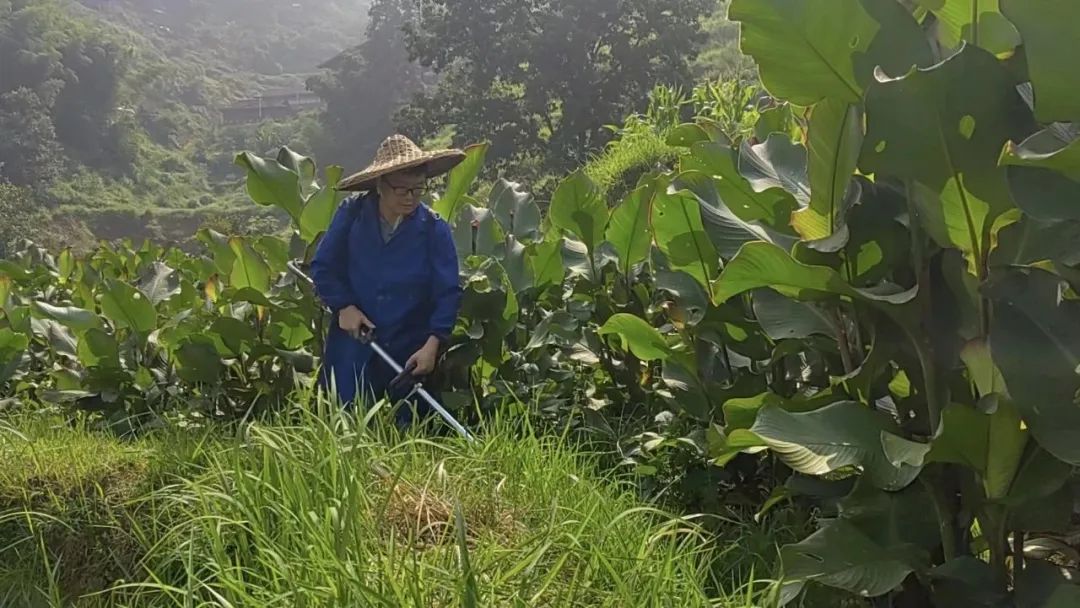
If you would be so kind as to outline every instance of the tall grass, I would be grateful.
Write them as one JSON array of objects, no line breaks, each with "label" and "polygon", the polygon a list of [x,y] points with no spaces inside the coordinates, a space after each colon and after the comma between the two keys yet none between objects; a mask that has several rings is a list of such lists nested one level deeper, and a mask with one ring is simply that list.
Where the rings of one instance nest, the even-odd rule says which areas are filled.
[{"label": "tall grass", "polygon": [[[595,457],[579,451],[562,439],[537,436],[524,421],[493,421],[481,430],[479,441],[399,433],[390,425],[374,425],[319,408],[299,408],[286,420],[255,422],[228,436],[213,428],[200,433],[169,431],[129,444],[75,430],[31,424],[0,430],[0,461],[13,465],[0,478],[0,606],[58,606],[77,595],[75,606],[175,607],[516,606],[758,606],[763,587],[732,585],[729,576],[744,557],[736,543],[720,547],[691,519],[675,517],[642,503],[628,482],[596,474]],[[75,531],[97,529],[106,549],[71,551],[73,537],[92,544]],[[11,488],[37,479],[38,493],[14,497]],[[66,571],[93,572],[113,578],[106,585],[90,576],[68,577]],[[126,470],[125,483],[117,484],[115,470]],[[74,462],[98,462],[80,470]]]}]

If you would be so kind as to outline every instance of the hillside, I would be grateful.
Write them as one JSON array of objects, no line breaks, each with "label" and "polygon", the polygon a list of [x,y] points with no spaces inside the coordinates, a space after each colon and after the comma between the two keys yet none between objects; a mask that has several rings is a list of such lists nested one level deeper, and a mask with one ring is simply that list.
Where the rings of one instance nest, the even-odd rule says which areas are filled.
[{"label": "hillside", "polygon": [[[37,229],[31,237],[51,245],[85,247],[97,238],[148,237],[168,241],[185,240],[207,220],[222,226],[251,225],[249,210],[240,219],[235,212],[241,192],[232,158],[239,149],[269,150],[288,141],[301,148],[317,136],[317,125],[311,117],[293,117],[275,123],[224,125],[221,110],[253,95],[304,91],[304,82],[324,62],[362,39],[368,1],[338,0],[317,3],[263,2],[255,12],[246,1],[137,2],[125,0],[13,0],[0,3],[0,128],[7,136],[0,146],[1,209],[20,213],[12,206],[31,199]],[[19,236],[2,231],[0,243]]]},{"label": "hillside", "polygon": [[274,87],[294,89],[303,89],[303,76],[342,50],[361,41],[366,23],[369,0],[329,0],[323,1],[263,0],[258,3],[258,10],[253,10],[252,1],[228,0],[217,2],[206,0],[79,0],[81,4],[94,9],[106,20],[141,33],[158,48],[174,59],[200,64],[210,78],[227,79],[243,74],[252,88],[245,92],[252,93]]}]

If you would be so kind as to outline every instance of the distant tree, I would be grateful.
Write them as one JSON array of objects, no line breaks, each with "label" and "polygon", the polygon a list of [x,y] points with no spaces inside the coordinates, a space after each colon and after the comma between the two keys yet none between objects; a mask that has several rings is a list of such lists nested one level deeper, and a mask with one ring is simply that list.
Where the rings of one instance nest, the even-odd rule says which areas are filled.
[{"label": "distant tree", "polygon": [[421,19],[407,26],[410,56],[442,76],[437,90],[423,94],[400,116],[403,125],[430,137],[450,123],[461,141],[491,140],[490,158],[506,160],[525,155],[544,158],[547,170],[564,170],[578,165],[610,138],[605,126],[622,121],[623,116],[643,103],[655,84],[685,84],[691,80],[690,66],[703,40],[701,18],[715,7],[715,0],[422,0]]},{"label": "distant tree", "polygon": [[0,182],[7,181],[17,185],[44,188],[61,173],[64,163],[63,151],[57,140],[49,109],[36,93],[27,88],[20,88],[13,91],[0,95],[0,147]]},{"label": "distant tree", "polygon": [[42,218],[43,214],[35,203],[32,191],[28,188],[0,182],[0,216],[3,220],[0,224],[0,258],[6,257],[14,244],[21,239],[37,240],[41,230],[45,228]]},{"label": "distant tree", "polygon": [[706,37],[701,52],[693,64],[694,77],[698,80],[740,80],[745,82],[756,80],[756,68],[752,59],[742,54],[739,48],[739,28],[738,24],[728,20],[727,15],[731,0],[720,0],[716,10],[703,21],[703,27]]},{"label": "distant tree", "polygon": [[321,118],[326,138],[318,151],[320,162],[338,164],[351,169],[367,162],[381,141],[394,131],[394,114],[422,85],[420,68],[409,59],[404,39],[404,26],[416,17],[416,2],[412,0],[375,0],[369,11],[369,21],[364,42],[341,53],[323,65],[324,71],[308,80],[308,88],[325,100],[326,108]]}]

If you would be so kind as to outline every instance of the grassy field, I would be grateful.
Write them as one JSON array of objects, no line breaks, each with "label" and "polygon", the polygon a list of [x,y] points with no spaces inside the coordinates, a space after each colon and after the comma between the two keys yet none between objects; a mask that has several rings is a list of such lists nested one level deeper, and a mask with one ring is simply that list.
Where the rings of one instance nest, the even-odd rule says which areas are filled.
[{"label": "grassy field", "polygon": [[42,416],[0,420],[0,606],[266,607],[395,606],[769,606],[771,588],[767,581],[783,531],[751,524],[673,517],[641,501],[628,481],[597,475],[596,457],[557,438],[542,438],[524,423],[491,422],[476,442],[417,434],[401,435],[364,421],[297,408],[289,417],[235,428],[170,428],[136,440],[120,440]]}]

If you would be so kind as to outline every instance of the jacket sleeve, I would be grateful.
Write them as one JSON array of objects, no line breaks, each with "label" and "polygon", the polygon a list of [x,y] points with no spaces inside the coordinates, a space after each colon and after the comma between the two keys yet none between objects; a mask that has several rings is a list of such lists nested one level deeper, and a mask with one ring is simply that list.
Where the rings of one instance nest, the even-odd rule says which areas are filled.
[{"label": "jacket sleeve", "polygon": [[337,210],[327,231],[320,242],[311,263],[311,272],[317,293],[321,300],[335,313],[350,305],[358,305],[359,300],[352,291],[348,277],[348,237],[352,221],[351,205],[358,204],[353,200],[347,200]]},{"label": "jacket sleeve", "polygon": [[430,322],[430,335],[435,336],[444,347],[449,341],[458,315],[463,293],[459,280],[459,272],[458,257],[449,224],[441,220],[436,221],[432,255],[433,263],[433,278],[432,293],[434,304]]}]

